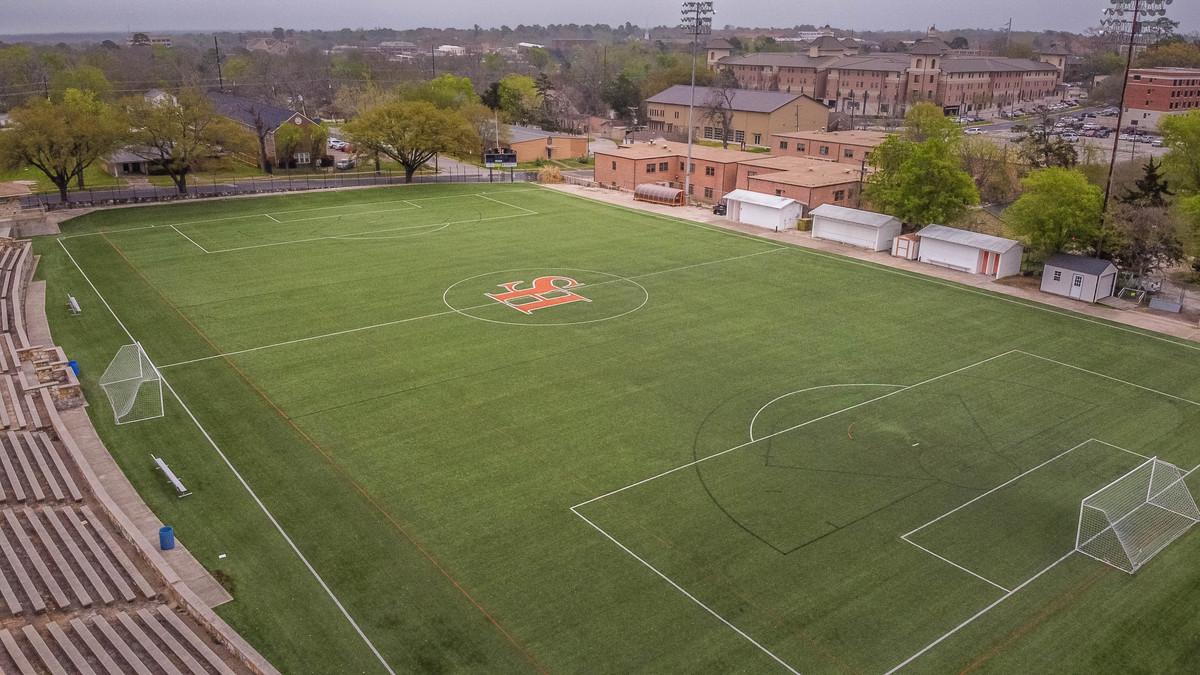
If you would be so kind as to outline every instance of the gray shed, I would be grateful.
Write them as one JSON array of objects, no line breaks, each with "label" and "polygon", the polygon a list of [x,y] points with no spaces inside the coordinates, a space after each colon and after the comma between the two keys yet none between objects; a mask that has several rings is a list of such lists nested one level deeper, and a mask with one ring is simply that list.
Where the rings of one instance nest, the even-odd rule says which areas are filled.
[{"label": "gray shed", "polygon": [[1042,278],[1041,291],[1093,303],[1114,295],[1117,278],[1117,267],[1107,260],[1068,254],[1057,254],[1046,261]]}]

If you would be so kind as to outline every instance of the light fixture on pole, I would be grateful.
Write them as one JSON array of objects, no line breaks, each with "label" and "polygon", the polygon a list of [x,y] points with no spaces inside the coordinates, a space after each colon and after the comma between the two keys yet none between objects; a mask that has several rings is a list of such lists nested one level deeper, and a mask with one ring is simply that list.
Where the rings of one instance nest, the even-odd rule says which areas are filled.
[{"label": "light fixture on pole", "polygon": [[682,3],[681,16],[681,27],[692,36],[691,53],[691,79],[687,125],[688,129],[687,160],[684,168],[685,176],[684,188],[685,192],[685,199],[690,201],[692,187],[691,182],[693,141],[694,129],[693,124],[694,110],[697,46],[699,36],[711,34],[711,28],[714,3],[710,0],[698,1],[689,0]]}]

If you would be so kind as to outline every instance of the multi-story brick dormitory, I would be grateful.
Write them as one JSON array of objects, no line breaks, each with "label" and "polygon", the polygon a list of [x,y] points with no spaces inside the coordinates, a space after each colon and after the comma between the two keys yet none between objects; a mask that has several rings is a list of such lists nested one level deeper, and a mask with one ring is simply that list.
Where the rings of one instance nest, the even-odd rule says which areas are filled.
[{"label": "multi-story brick dormitory", "polygon": [[817,99],[836,111],[873,116],[902,116],[910,104],[929,100],[943,107],[947,114],[962,114],[1033,105],[1054,100],[1059,96],[1067,54],[1056,45],[1038,54],[1035,60],[978,55],[951,49],[932,29],[929,35],[916,43],[909,53],[858,53],[857,49],[828,36],[822,36],[798,53],[762,53],[722,58],[717,66],[730,70],[742,88],[801,94]]},{"label": "multi-story brick dormitory", "polygon": [[1135,69],[1130,71],[1124,99],[1124,106],[1127,123],[1140,129],[1156,130],[1164,116],[1184,114],[1200,108],[1200,68],[1157,68]]}]

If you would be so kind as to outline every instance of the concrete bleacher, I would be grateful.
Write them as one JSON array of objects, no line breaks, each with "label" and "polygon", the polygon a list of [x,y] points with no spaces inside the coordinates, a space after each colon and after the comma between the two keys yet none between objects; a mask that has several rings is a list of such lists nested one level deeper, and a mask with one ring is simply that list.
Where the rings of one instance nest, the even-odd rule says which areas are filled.
[{"label": "concrete bleacher", "polygon": [[77,445],[63,418],[84,403],[82,388],[63,351],[50,342],[43,315],[33,324],[37,345],[27,332],[25,295],[37,263],[29,242],[0,237],[0,673],[194,674],[252,673],[267,675],[277,672],[248,643],[229,628],[185,583],[115,503]]}]

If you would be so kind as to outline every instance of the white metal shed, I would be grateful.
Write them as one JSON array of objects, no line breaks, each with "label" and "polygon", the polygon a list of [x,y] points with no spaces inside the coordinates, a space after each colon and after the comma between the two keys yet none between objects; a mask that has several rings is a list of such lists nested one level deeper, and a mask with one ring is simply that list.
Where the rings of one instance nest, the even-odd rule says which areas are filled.
[{"label": "white metal shed", "polygon": [[727,206],[727,218],[732,221],[779,231],[795,228],[796,221],[803,215],[804,205],[794,199],[738,189],[723,196]]},{"label": "white metal shed", "polygon": [[1116,266],[1107,260],[1068,254],[1057,254],[1046,261],[1041,284],[1041,291],[1093,303],[1114,295],[1118,271]]},{"label": "white metal shed", "polygon": [[920,240],[918,261],[975,274],[986,275],[997,279],[1018,274],[1020,270],[1024,247],[1018,241],[940,225],[929,225],[916,233]]},{"label": "white metal shed", "polygon": [[843,207],[831,204],[824,204],[811,211],[813,238],[830,240],[875,251],[885,251],[891,248],[893,239],[900,235],[902,227],[901,221],[895,217],[868,211]]}]

